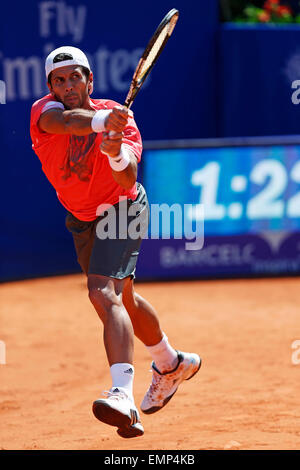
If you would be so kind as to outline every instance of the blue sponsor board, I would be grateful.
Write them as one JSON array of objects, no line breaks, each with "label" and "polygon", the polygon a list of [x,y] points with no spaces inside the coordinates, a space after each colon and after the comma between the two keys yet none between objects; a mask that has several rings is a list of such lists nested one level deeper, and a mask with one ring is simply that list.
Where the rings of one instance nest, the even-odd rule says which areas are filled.
[{"label": "blue sponsor board", "polygon": [[[145,240],[139,262],[138,274],[142,277],[180,278],[185,277],[209,277],[243,275],[295,274],[300,272],[300,144],[281,141],[268,143],[255,139],[245,145],[239,141],[207,143],[192,144],[194,148],[165,148],[149,149],[144,153],[143,182],[147,192],[152,214],[156,214],[159,206],[161,215],[159,223],[151,221],[147,240]],[[197,236],[202,243],[196,246]]]},{"label": "blue sponsor board", "polygon": [[[216,135],[215,102],[216,56],[216,30],[218,26],[218,0],[206,2],[192,2],[167,0],[142,3],[138,0],[107,2],[96,2],[92,0],[57,0],[25,1],[17,0],[13,2],[2,2],[0,20],[0,100],[1,178],[0,195],[2,203],[0,214],[0,281],[79,271],[71,237],[64,227],[65,211],[58,201],[55,192],[42,173],[40,162],[32,150],[29,129],[31,105],[48,92],[44,68],[45,57],[53,49],[63,45],[77,46],[87,53],[94,75],[94,85],[93,98],[109,98],[122,103],[125,99],[129,85],[140,55],[161,20],[168,11],[175,7],[180,11],[180,17],[174,33],[134,103],[133,111],[143,139],[212,137]],[[191,119],[188,126],[183,126],[181,117],[186,113],[192,114],[197,102],[202,104],[197,120]]]},{"label": "blue sponsor board", "polygon": [[218,57],[219,77],[217,105],[218,137],[281,135],[299,134],[299,118],[300,114],[299,97],[300,56],[299,51],[300,29],[299,24],[259,24],[225,23],[220,28],[218,38]]},{"label": "blue sponsor board", "polygon": [[[174,7],[174,0],[154,1],[141,5],[140,1],[95,2],[91,0],[57,0],[25,1],[1,3],[0,28],[0,80],[6,84],[6,102],[3,137],[7,135],[11,141],[20,135],[28,141],[28,116],[31,104],[48,92],[44,69],[45,58],[51,50],[64,45],[79,47],[87,54],[94,76],[94,98],[109,98],[124,103],[134,70],[143,51],[162,18]],[[196,138],[216,135],[215,113],[216,39],[216,31],[218,27],[218,1],[188,3],[183,0],[177,0],[176,5],[180,15],[175,31],[145,84],[134,105],[133,110],[144,139],[175,138]],[[202,102],[198,120],[191,119],[188,126],[182,126],[179,114],[193,113],[195,102]],[[0,85],[0,97],[4,94],[3,85]],[[16,109],[20,118],[16,121]],[[21,141],[16,144],[22,148]]]},{"label": "blue sponsor board", "polygon": [[241,235],[214,237],[206,237],[202,250],[186,250],[186,240],[169,239],[153,240],[144,240],[137,268],[137,279],[159,279],[210,278],[249,276],[265,276],[295,274],[300,274],[300,232],[282,234],[282,237],[268,233],[259,235]]}]

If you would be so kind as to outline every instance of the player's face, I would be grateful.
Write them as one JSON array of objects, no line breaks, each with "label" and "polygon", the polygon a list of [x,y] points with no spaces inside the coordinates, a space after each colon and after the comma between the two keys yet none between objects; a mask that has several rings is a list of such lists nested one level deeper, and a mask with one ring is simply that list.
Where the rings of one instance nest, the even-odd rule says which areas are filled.
[{"label": "player's face", "polygon": [[55,95],[57,99],[63,103],[66,109],[71,109],[87,107],[89,95],[89,91],[92,84],[92,72],[88,80],[84,74],[80,66],[71,65],[55,69],[51,75],[51,84],[47,84],[50,90]]}]

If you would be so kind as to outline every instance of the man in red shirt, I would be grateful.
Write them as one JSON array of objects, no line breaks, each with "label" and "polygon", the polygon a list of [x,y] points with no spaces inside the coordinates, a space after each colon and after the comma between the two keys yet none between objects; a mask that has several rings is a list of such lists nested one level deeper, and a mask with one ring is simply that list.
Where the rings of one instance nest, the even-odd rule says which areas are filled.
[{"label": "man in red shirt", "polygon": [[[143,435],[144,431],[133,397],[133,379],[134,375],[133,356],[134,334],[142,341],[153,358],[152,367],[153,373],[152,382],[141,404],[143,413],[154,413],[166,405],[176,391],[180,383],[192,377],[200,369],[201,359],[197,354],[180,352],[174,349],[161,329],[156,312],[148,302],[135,292],[133,283],[136,264],[142,238],[149,217],[149,206],[144,188],[137,181],[137,166],[141,158],[142,148],[141,136],[131,113],[114,101],[90,98],[93,88],[93,76],[86,56],[81,50],[70,46],[63,46],[51,52],[46,59],[46,75],[50,93],[34,103],[32,107],[30,131],[34,150],[41,162],[43,170],[56,191],[60,201],[67,210],[66,225],[73,237],[78,260],[87,277],[89,297],[104,325],[104,342],[112,379],[112,387],[106,394],[106,398],[100,398],[93,403],[93,413],[100,421],[117,427],[118,435],[127,438]],[[129,229],[133,223],[140,228],[133,234]],[[103,228],[108,222],[112,223],[106,232]]]}]

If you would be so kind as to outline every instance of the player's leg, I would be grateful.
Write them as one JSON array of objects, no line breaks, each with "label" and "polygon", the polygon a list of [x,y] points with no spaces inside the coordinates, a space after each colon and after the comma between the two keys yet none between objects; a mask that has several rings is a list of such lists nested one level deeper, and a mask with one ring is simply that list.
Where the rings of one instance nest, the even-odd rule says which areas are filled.
[{"label": "player's leg", "polygon": [[166,372],[174,369],[178,362],[177,352],[170,344],[167,337],[161,329],[158,314],[152,305],[140,295],[135,292],[133,280],[131,279],[127,279],[123,292],[123,301],[131,319],[135,336],[139,338],[145,345],[152,357],[156,365],[161,372]]},{"label": "player's leg", "polygon": [[[134,375],[133,358],[133,345],[134,337],[132,323],[122,302],[122,292],[125,280],[135,269],[135,259],[131,254],[138,249],[130,240],[100,239],[97,235],[97,224],[100,218],[92,222],[83,222],[69,213],[66,218],[66,226],[73,236],[78,261],[88,278],[89,297],[103,323],[104,343],[110,368],[112,386],[107,393],[107,398],[102,398],[94,402],[93,409],[95,416],[101,421],[118,427],[118,434],[125,438],[140,436],[144,433],[139,417],[139,413],[135,406],[132,391],[132,387]],[[123,205],[120,209],[124,210]]]},{"label": "player's leg", "polygon": [[158,315],[153,306],[145,299],[135,291],[134,284],[132,279],[127,279],[123,292],[123,301],[131,319],[135,335],[143,342],[160,372],[164,373],[172,370],[178,365],[178,355],[176,351],[169,342],[167,337],[161,328]]},{"label": "player's leg", "polygon": [[103,333],[104,343],[109,364],[111,366],[116,363],[133,363],[134,333],[131,321],[126,309],[122,301],[122,292],[125,280],[113,279],[105,276],[93,274],[88,274],[88,286],[89,298],[103,323]]},{"label": "player's leg", "polygon": [[125,280],[115,279],[100,275],[88,274],[88,285],[89,297],[94,307],[103,323],[103,329],[104,343],[108,360],[110,367],[112,382],[112,387],[107,393],[107,397],[96,400],[93,404],[93,411],[96,418],[105,423],[117,427],[119,435],[126,438],[134,437],[142,435],[144,431],[140,421],[138,411],[134,403],[133,394],[133,381],[134,375],[133,356],[134,333],[130,318],[122,301],[122,292]]},{"label": "player's leg", "polygon": [[135,336],[139,338],[146,346],[151,346],[156,344],[161,341],[163,337],[163,333],[161,329],[158,316],[153,306],[141,296],[134,291],[133,280],[128,278],[124,286],[123,293],[123,302],[130,316],[133,326]]},{"label": "player's leg", "polygon": [[182,352],[174,349],[170,344],[167,337],[162,331],[160,327],[158,316],[151,304],[141,296],[135,292],[132,280],[128,280],[124,286],[123,297],[123,301],[130,316],[136,336],[144,343],[153,359],[152,368],[153,373],[152,378],[152,383],[147,391],[141,404],[141,408],[143,412],[148,414],[156,412],[165,406],[175,393],[182,382],[191,378],[197,373],[201,365],[201,360],[198,354]]}]

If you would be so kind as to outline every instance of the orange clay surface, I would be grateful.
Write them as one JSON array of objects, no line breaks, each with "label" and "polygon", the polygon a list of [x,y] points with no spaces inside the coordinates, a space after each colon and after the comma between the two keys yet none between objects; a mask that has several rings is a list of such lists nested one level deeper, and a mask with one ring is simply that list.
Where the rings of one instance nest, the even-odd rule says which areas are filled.
[{"label": "orange clay surface", "polygon": [[[0,365],[0,448],[10,450],[36,449],[41,450],[68,449],[147,450],[252,449],[300,449],[300,353],[291,344],[300,339],[300,282],[299,278],[151,283],[136,283],[136,291],[149,300],[158,311],[162,326],[172,344],[180,350],[198,352],[203,359],[202,368],[193,379],[182,384],[175,395],[163,410],[155,414],[141,416],[145,431],[144,437],[127,440],[119,437],[115,429],[96,420],[92,413],[92,402],[111,386],[110,375],[102,341],[102,325],[87,296],[85,276],[80,274],[68,276],[0,284],[0,340],[6,344],[6,364]],[[150,358],[142,343],[136,340],[135,353],[135,398],[138,407],[150,382]]]}]

